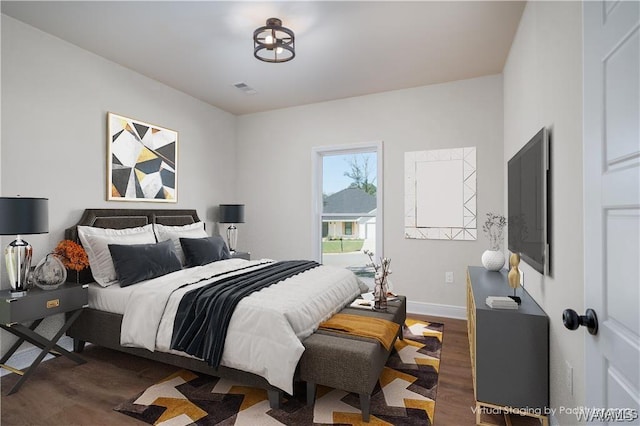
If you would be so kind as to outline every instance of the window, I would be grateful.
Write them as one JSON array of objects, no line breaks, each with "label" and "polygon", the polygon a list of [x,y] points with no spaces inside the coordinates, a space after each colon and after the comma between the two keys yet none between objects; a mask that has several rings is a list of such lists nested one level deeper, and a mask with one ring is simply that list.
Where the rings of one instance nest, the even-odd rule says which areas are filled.
[{"label": "window", "polygon": [[313,240],[315,257],[320,263],[349,268],[373,288],[373,268],[366,266],[371,262],[363,250],[374,252],[377,259],[382,256],[382,181],[382,142],[334,147],[313,148],[313,196],[314,202],[313,215]]},{"label": "window", "polygon": [[344,222],[344,234],[345,236],[349,236],[353,235],[353,222]]}]

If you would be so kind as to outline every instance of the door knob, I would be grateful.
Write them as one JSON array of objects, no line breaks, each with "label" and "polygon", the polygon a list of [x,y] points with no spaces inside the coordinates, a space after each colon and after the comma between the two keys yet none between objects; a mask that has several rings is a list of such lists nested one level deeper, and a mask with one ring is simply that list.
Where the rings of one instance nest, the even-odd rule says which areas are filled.
[{"label": "door knob", "polygon": [[585,315],[579,315],[572,309],[565,309],[563,312],[563,323],[566,328],[570,330],[576,330],[580,326],[586,326],[590,334],[596,335],[598,330],[598,322],[596,312],[592,309],[587,309]]}]

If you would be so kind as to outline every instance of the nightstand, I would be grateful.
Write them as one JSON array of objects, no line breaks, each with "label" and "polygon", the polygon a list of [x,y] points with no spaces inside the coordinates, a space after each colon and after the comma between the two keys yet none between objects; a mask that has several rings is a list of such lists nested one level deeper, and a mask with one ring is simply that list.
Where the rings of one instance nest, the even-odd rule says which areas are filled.
[{"label": "nightstand", "polygon": [[251,260],[251,257],[250,252],[244,252],[236,251],[231,253],[231,258],[238,258],[247,260]]},{"label": "nightstand", "polygon": [[[58,341],[77,318],[88,303],[88,285],[67,283],[54,290],[44,290],[37,288],[30,289],[24,297],[12,297],[9,290],[0,291],[0,327],[18,337],[18,340],[0,360],[0,367],[21,375],[20,379],[7,394],[9,395],[15,393],[33,373],[48,353],[57,356],[65,356],[80,364],[87,362],[77,355],[57,345]],[[25,341],[30,343],[40,348],[41,352],[25,371],[19,370],[5,364],[8,360]],[[65,323],[51,340],[44,337],[34,331],[44,318],[57,314],[71,312],[66,319]],[[34,321],[28,328],[21,323]]]}]

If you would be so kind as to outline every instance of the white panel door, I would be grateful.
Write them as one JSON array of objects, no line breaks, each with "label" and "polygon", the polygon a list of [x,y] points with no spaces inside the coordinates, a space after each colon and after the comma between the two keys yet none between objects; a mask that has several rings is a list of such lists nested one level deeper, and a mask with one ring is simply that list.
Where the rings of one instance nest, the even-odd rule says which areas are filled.
[{"label": "white panel door", "polygon": [[586,337],[586,407],[610,409],[587,413],[589,424],[614,424],[626,420],[627,424],[640,424],[640,420],[636,417],[640,411],[640,33],[640,1],[588,1],[583,3],[584,15],[584,185],[585,209],[585,305],[597,312],[599,323],[598,335]]}]

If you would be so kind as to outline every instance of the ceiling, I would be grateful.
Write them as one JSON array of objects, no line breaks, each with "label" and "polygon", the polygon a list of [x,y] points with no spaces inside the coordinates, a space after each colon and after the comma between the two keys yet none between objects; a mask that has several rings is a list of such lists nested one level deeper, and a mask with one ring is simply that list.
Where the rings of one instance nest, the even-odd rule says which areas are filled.
[{"label": "ceiling", "polygon": [[[3,13],[224,110],[238,115],[495,74],[502,71],[525,4],[521,1],[426,1],[392,2],[284,1],[277,2],[219,1],[41,1],[1,1]],[[296,57],[290,62],[275,64],[261,62],[253,57],[253,31],[271,17],[281,18],[284,25],[295,32]],[[232,85],[243,82],[256,90],[256,94],[247,94]]]}]

